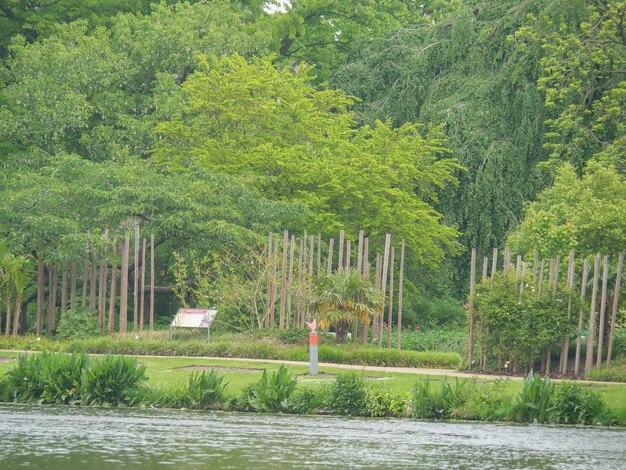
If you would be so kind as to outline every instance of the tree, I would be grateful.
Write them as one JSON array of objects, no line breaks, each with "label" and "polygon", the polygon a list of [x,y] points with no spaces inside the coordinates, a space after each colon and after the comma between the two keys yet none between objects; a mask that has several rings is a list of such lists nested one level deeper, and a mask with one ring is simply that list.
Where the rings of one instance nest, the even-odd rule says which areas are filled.
[{"label": "tree", "polygon": [[432,206],[441,191],[456,182],[452,174],[459,166],[449,158],[438,128],[408,124],[393,128],[389,122],[378,121],[371,126],[357,126],[348,108],[354,100],[339,90],[317,90],[310,85],[311,75],[307,70],[297,73],[275,67],[270,58],[257,59],[251,63],[237,55],[229,57],[205,59],[204,64],[182,86],[186,101],[175,119],[160,123],[156,129],[158,137],[152,161],[162,169],[172,173],[191,172],[202,169],[237,175],[256,187],[273,200],[298,202],[311,210],[310,229],[329,236],[344,227],[354,237],[362,227],[373,239],[391,231],[406,239],[416,260],[430,266],[436,266],[449,251],[454,253],[456,230],[441,223],[441,216]]},{"label": "tree", "polygon": [[343,342],[347,337],[348,327],[354,320],[358,320],[364,324],[369,324],[372,318],[380,314],[380,307],[382,300],[382,293],[367,279],[354,269],[345,269],[341,268],[328,275],[323,274],[314,280],[314,303],[320,319],[320,328],[331,326],[335,328],[337,342]]},{"label": "tree", "polygon": [[563,164],[557,172],[553,186],[540,193],[536,201],[527,205],[524,218],[516,231],[511,234],[509,242],[514,252],[530,255],[535,249],[541,256],[552,257],[560,255],[563,259],[572,248],[579,256],[585,257],[600,253],[608,255],[616,255],[626,247],[626,180],[611,167],[605,167],[596,162],[589,162],[582,177],[578,177],[573,166],[569,164]]}]

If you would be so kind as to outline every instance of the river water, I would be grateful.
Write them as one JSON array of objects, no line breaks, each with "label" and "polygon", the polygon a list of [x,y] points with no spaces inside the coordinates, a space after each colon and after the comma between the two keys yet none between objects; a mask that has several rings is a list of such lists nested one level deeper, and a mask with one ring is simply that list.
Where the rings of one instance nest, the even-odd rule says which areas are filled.
[{"label": "river water", "polygon": [[392,419],[369,419],[168,410],[106,409],[67,407],[0,405],[0,468],[74,469],[179,468],[201,467],[214,469],[243,468],[451,468],[499,469],[504,468],[551,468],[609,469],[626,468],[626,429],[468,423],[432,422]]}]

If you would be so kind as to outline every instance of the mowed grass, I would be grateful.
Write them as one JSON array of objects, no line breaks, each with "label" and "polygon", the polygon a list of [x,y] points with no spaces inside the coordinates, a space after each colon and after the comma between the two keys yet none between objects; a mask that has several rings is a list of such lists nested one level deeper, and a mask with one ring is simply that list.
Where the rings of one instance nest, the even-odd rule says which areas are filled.
[{"label": "mowed grass", "polygon": [[[184,385],[194,371],[216,367],[225,377],[224,381],[228,384],[226,391],[228,396],[233,397],[238,396],[245,387],[259,380],[264,370],[273,371],[280,367],[281,362],[263,362],[244,360],[137,356],[139,363],[146,366],[149,385],[156,388],[170,390]],[[369,381],[375,381],[392,391],[406,394],[408,399],[416,383],[428,379],[437,387],[437,383],[445,379],[452,382],[471,379],[470,374],[465,377],[447,377],[443,375],[373,371],[364,367],[356,369]],[[591,389],[602,397],[610,409],[619,416],[626,417],[626,384],[612,384],[597,382],[580,381],[580,385]],[[309,365],[298,365],[288,364],[289,370],[298,377],[299,387],[310,386],[332,381],[336,375],[348,372],[345,368],[319,366],[319,376],[309,376]],[[0,375],[2,375],[16,363],[18,352],[0,352]],[[522,388],[522,380],[506,379],[504,385],[514,399]],[[476,380],[484,381],[493,380],[481,378]]]}]

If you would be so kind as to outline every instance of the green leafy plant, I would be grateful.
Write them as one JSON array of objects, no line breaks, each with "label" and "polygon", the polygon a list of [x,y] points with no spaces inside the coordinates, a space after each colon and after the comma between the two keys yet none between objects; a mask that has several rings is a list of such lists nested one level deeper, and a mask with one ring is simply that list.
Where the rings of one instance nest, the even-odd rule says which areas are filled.
[{"label": "green leafy plant", "polygon": [[57,327],[56,333],[59,338],[64,339],[75,338],[84,339],[100,335],[100,329],[97,318],[85,307],[70,308],[61,319]]},{"label": "green leafy plant", "polygon": [[446,378],[441,381],[439,390],[434,393],[431,389],[431,381],[428,377],[422,382],[417,382],[413,390],[412,405],[412,416],[418,418],[444,419],[449,417],[456,396],[455,391]]},{"label": "green leafy plant", "polygon": [[301,414],[312,414],[328,407],[331,400],[331,388],[330,384],[325,384],[317,386],[305,388],[295,394],[291,402],[291,409],[294,413]]},{"label": "green leafy plant", "polygon": [[9,370],[6,375],[9,389],[10,389],[13,399],[18,402],[28,402],[39,398],[43,392],[45,384],[42,379],[44,364],[47,354],[45,353],[31,355],[21,354],[18,358],[18,362],[17,366]]},{"label": "green leafy plant", "polygon": [[283,364],[279,369],[268,374],[265,370],[260,381],[251,385],[244,390],[241,403],[245,408],[257,411],[276,412],[285,412],[290,410],[290,399],[297,385],[297,380]]},{"label": "green leafy plant", "polygon": [[372,417],[385,417],[383,416],[400,417],[405,416],[407,411],[407,399],[402,394],[391,391],[384,387],[377,384],[370,384],[365,391],[365,414]]},{"label": "green leafy plant", "polygon": [[531,371],[525,376],[523,389],[518,396],[517,400],[513,405],[507,417],[515,422],[546,422],[549,414],[550,402],[554,389],[554,382],[548,377],[544,377]]},{"label": "green leafy plant", "polygon": [[356,416],[365,414],[366,400],[365,382],[362,376],[354,372],[337,375],[336,379],[331,388],[331,399],[329,405],[330,409],[341,415],[351,415]]},{"label": "green leafy plant", "polygon": [[86,371],[83,381],[83,396],[85,404],[117,406],[130,403],[131,393],[137,389],[147,378],[145,374],[145,366],[138,365],[136,359],[122,356],[108,356],[94,363],[90,369]]},{"label": "green leafy plant", "polygon": [[215,406],[225,401],[225,389],[227,384],[223,383],[224,376],[219,374],[214,368],[208,372],[204,371],[200,372],[195,372],[190,375],[187,387],[184,392],[184,402],[186,406],[192,409],[207,409]]},{"label": "green leafy plant", "polygon": [[606,408],[605,404],[597,394],[590,390],[585,389],[575,383],[567,382],[556,387],[552,395],[550,405],[548,409],[548,421],[555,424],[573,424],[586,425],[595,424],[605,425],[614,424],[615,419],[610,414]]}]

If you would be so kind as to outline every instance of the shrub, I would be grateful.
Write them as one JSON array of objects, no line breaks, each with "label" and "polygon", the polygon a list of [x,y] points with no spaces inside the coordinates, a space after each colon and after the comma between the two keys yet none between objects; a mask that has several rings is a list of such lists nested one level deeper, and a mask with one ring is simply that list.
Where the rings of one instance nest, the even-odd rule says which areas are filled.
[{"label": "shrub", "polygon": [[447,378],[441,381],[439,390],[436,392],[431,392],[431,380],[427,377],[425,381],[416,383],[413,393],[412,402],[412,416],[418,418],[444,419],[449,417],[451,409],[454,403],[455,393]]},{"label": "shrub", "polygon": [[327,407],[330,401],[331,391],[330,384],[326,384],[314,387],[308,387],[303,389],[293,397],[291,404],[291,409],[294,413],[301,414],[311,414],[319,411]]},{"label": "shrub", "polygon": [[58,354],[48,355],[43,353],[42,359],[43,365],[40,379],[44,384],[41,396],[41,400],[46,403],[61,404],[81,404],[81,379],[88,362],[86,354]]},{"label": "shrub", "polygon": [[341,374],[337,376],[335,381],[332,385],[331,390],[331,400],[329,404],[330,409],[341,415],[351,415],[355,416],[364,414],[365,410],[366,401],[365,382],[362,376],[352,372],[351,373]]},{"label": "shrub", "polygon": [[614,424],[614,420],[609,414],[605,404],[598,395],[590,390],[585,389],[574,383],[565,383],[555,388],[553,393],[550,406],[548,410],[548,419],[550,423],[559,424],[577,424],[581,425],[590,424],[598,424],[603,425]]},{"label": "shrub", "polygon": [[18,362],[17,366],[9,370],[6,375],[9,387],[13,400],[20,402],[29,402],[39,398],[43,392],[44,388],[43,378],[43,363],[46,359],[47,353],[29,355],[21,354],[18,358]]},{"label": "shrub", "polygon": [[626,382],[626,357],[622,357],[612,362],[610,366],[604,366],[592,369],[586,374],[586,378],[593,380],[599,381],[622,382]]},{"label": "shrub", "polygon": [[265,370],[260,381],[246,388],[240,401],[240,407],[250,410],[272,412],[285,412],[290,410],[290,399],[297,385],[297,380],[288,370],[283,364],[279,369],[268,374]]},{"label": "shrub", "polygon": [[83,383],[83,395],[85,404],[106,405],[116,406],[129,403],[133,392],[147,379],[145,375],[145,366],[138,366],[136,359],[120,356],[109,356],[97,362],[85,373]]},{"label": "shrub", "polygon": [[365,391],[365,412],[368,416],[375,417],[391,416],[392,417],[401,417],[406,415],[407,409],[407,400],[402,394],[393,392],[378,384],[370,384]]},{"label": "shrub", "polygon": [[56,335],[62,339],[68,339],[72,338],[83,339],[100,335],[100,329],[97,318],[85,307],[76,307],[68,310],[60,320],[56,330]]},{"label": "shrub", "polygon": [[506,385],[509,380],[502,379],[486,382],[480,382],[474,378],[463,382],[463,386],[456,391],[456,403],[450,412],[450,418],[469,420],[481,420],[490,421],[503,419],[507,414],[510,408],[510,397],[506,389]]},{"label": "shrub", "polygon": [[552,394],[554,390],[554,384],[549,377],[542,378],[540,374],[535,374],[531,370],[524,379],[524,386],[517,399],[516,403],[514,403],[509,413],[508,418],[514,421],[521,422],[546,422]]},{"label": "shrub", "polygon": [[207,409],[212,407],[225,401],[225,389],[227,384],[223,383],[224,376],[219,374],[213,367],[208,373],[205,371],[199,372],[195,372],[190,375],[187,387],[184,392],[184,402],[187,407],[193,409]]}]

